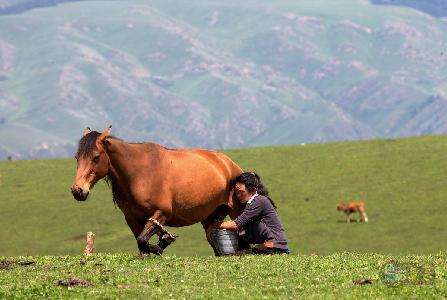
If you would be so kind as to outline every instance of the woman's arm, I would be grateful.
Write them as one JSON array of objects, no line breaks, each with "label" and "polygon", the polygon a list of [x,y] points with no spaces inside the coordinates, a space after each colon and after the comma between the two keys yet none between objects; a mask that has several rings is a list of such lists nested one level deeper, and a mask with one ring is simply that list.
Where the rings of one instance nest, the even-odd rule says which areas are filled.
[{"label": "woman's arm", "polygon": [[206,234],[208,238],[209,239],[211,235],[215,230],[220,229],[225,229],[233,231],[237,231],[239,229],[238,228],[237,224],[233,221],[230,220],[230,221],[223,222],[219,220],[216,220],[207,228],[206,233]]},{"label": "woman's arm", "polygon": [[222,223],[218,229],[225,229],[233,231],[238,231],[239,227],[243,227],[248,223],[252,222],[255,218],[259,217],[262,213],[264,208],[262,199],[259,199],[253,203],[245,208],[241,215],[240,215],[233,221],[234,220],[227,221]]},{"label": "woman's arm", "polygon": [[[264,206],[263,205],[263,201],[258,200],[253,203],[245,208],[241,215],[239,215],[236,219],[220,223],[214,223],[208,228],[207,233],[211,234],[213,232],[217,229],[224,229],[234,231],[238,231],[239,227],[242,228],[248,223],[252,221],[257,217],[262,214]],[[263,197],[266,199],[268,198]]]},{"label": "woman's arm", "polygon": [[236,225],[238,228],[242,228],[246,226],[246,224],[250,223],[254,220],[261,217],[263,213],[265,206],[265,204],[264,206],[266,200],[268,201],[266,197],[262,196],[257,196],[252,203],[247,204],[247,205],[244,210],[234,221]]}]

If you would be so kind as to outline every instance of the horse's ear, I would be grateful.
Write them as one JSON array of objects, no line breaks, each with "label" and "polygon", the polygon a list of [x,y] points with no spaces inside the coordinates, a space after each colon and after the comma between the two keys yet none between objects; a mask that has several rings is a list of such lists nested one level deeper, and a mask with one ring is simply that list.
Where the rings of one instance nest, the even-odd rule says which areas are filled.
[{"label": "horse's ear", "polygon": [[83,132],[83,136],[85,136],[90,133],[91,133],[91,129],[88,127],[86,127]]},{"label": "horse's ear", "polygon": [[109,129],[104,130],[98,138],[97,137],[96,143],[98,148],[101,148],[101,145],[105,139],[109,136],[112,126],[111,124],[108,128]]}]

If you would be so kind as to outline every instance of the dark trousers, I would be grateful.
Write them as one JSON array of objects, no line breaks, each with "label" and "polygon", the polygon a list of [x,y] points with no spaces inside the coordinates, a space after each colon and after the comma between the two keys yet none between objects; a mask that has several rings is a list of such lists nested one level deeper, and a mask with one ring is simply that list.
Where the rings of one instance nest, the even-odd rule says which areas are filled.
[{"label": "dark trousers", "polygon": [[[258,254],[285,254],[283,253],[289,254],[288,249],[284,249],[269,247],[264,244],[268,239],[268,229],[263,222],[256,222],[247,225],[244,229],[242,234],[239,235],[238,244],[238,251],[233,255]],[[250,246],[250,244],[256,244],[252,249]]]},{"label": "dark trousers", "polygon": [[239,233],[239,241],[240,245],[239,249],[243,250],[249,248],[249,244],[262,244],[269,240],[269,230],[265,224],[261,221],[256,221],[258,222],[253,222],[246,225]]}]

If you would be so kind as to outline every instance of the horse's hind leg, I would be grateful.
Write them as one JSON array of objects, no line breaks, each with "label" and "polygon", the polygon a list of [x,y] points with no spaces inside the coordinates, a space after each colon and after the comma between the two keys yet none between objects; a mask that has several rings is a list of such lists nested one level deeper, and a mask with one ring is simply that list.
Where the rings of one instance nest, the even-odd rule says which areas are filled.
[{"label": "horse's hind leg", "polygon": [[[201,223],[205,231],[205,233],[207,233],[208,228],[215,222],[218,221],[223,221],[227,215],[229,211],[230,208],[226,205],[220,205],[213,213],[204,220]],[[215,256],[219,256],[217,249],[214,244],[210,239],[207,234],[206,235],[206,237],[208,242],[213,249]]]},{"label": "horse's hind leg", "polygon": [[[215,219],[210,216],[208,218],[201,222],[202,225],[205,231],[205,234],[207,231],[207,230],[211,224],[212,224]],[[219,256],[217,249],[214,244],[207,235],[206,236],[207,240],[210,245],[212,248],[215,256]]]}]

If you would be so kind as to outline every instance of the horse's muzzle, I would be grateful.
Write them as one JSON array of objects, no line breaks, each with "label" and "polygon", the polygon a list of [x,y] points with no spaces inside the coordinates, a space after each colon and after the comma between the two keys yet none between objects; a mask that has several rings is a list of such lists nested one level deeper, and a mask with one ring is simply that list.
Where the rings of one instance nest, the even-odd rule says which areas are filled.
[{"label": "horse's muzzle", "polygon": [[79,187],[72,187],[71,190],[73,197],[78,201],[85,201],[87,198],[89,194],[89,191],[85,192]]}]

